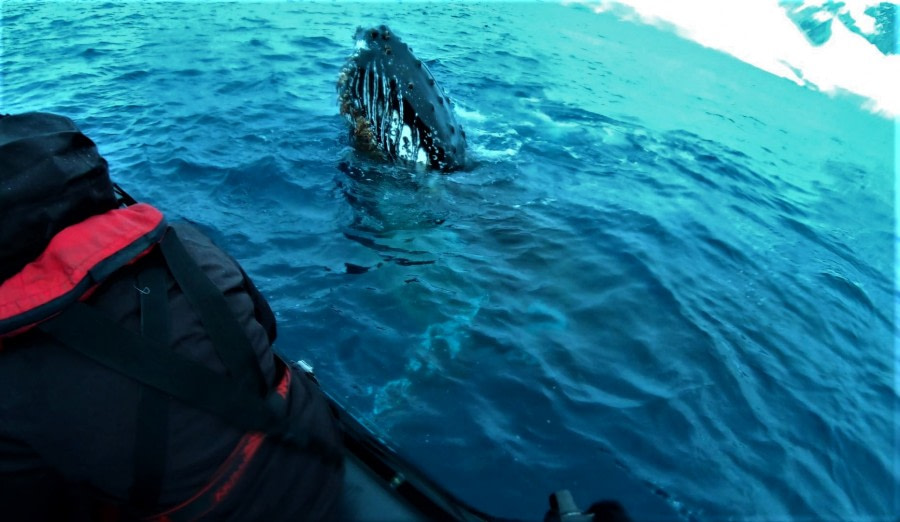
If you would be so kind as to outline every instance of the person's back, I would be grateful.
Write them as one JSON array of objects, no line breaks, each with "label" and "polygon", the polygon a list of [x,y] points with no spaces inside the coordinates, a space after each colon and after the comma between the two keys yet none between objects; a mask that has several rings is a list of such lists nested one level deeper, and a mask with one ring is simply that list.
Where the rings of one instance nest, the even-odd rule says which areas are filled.
[{"label": "person's back", "polygon": [[[102,157],[69,120],[43,113],[0,117],[0,396],[0,510],[3,519],[58,520],[67,518],[166,517],[170,519],[299,520],[327,518],[340,493],[343,472],[338,458],[339,434],[324,397],[309,377],[283,364],[270,348],[276,332],[271,310],[238,266],[195,228],[185,225],[168,227],[160,214],[146,204],[119,208]],[[199,379],[184,394],[210,395],[203,370],[193,369],[192,362],[212,371],[211,384],[236,382],[238,403],[264,399],[316,444],[293,444],[283,431],[237,427],[257,409],[240,410],[214,397],[186,401],[175,397],[196,374]],[[156,353],[142,354],[149,347],[175,358],[171,373]],[[223,339],[223,332],[239,331],[244,340]],[[199,266],[205,277],[194,276],[183,264]],[[219,297],[203,294],[206,287],[218,289]],[[261,377],[262,387],[254,391],[254,376]],[[185,290],[200,278],[199,290]],[[127,362],[132,353],[138,354],[138,362]]]}]

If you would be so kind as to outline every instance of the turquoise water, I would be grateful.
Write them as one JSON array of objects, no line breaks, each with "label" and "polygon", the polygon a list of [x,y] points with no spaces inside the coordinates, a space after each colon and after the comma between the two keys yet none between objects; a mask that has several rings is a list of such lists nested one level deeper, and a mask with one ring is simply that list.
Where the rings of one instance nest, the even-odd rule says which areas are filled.
[{"label": "turquoise water", "polygon": [[[685,520],[895,520],[900,510],[900,457],[894,345],[895,151],[893,120],[863,111],[853,96],[829,98],[672,35],[575,6],[522,4],[30,3],[3,1],[0,111],[56,111],[74,118],[98,144],[124,188],[175,216],[194,220],[244,264],[279,315],[281,351],[314,363],[322,384],[383,437],[476,507],[498,514],[539,520],[549,492],[567,486],[582,503],[614,495],[642,519],[664,517],[654,501],[671,506]],[[373,164],[353,153],[336,106],[335,84],[357,26],[387,23],[415,49],[456,104],[476,165],[446,177]]]}]

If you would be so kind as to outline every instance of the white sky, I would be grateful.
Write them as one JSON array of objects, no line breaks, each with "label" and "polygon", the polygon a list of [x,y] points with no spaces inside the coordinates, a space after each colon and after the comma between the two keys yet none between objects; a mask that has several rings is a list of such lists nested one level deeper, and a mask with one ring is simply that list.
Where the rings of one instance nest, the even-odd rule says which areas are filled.
[{"label": "white sky", "polygon": [[[885,56],[873,45],[837,21],[831,24],[832,36],[824,45],[817,47],[810,44],[775,0],[584,0],[600,13],[615,4],[628,5],[635,9],[643,22],[653,24],[662,21],[677,27],[679,34],[705,46],[723,51],[759,68],[802,84],[790,67],[798,69],[806,80],[828,93],[841,89],[861,95],[871,100],[865,108],[893,117],[900,115],[900,55]],[[867,5],[879,3],[865,0],[844,0],[859,28],[868,32],[874,31],[874,20],[863,13]],[[822,0],[803,2],[807,5],[820,5]]]}]

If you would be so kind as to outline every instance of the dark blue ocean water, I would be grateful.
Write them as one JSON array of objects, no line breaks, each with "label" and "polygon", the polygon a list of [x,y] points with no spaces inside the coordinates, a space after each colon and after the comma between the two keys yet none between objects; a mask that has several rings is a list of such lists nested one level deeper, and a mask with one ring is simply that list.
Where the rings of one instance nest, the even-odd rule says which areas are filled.
[{"label": "dark blue ocean water", "polygon": [[[78,121],[109,161],[114,178],[137,197],[198,223],[243,264],[279,314],[281,351],[314,364],[323,386],[399,450],[473,505],[496,514],[539,520],[549,492],[567,486],[582,503],[614,495],[641,518],[662,517],[658,501],[695,520],[895,520],[900,510],[895,314],[894,121],[862,111],[852,96],[829,98],[672,35],[573,6],[523,4],[143,3],[36,3],[5,0],[1,5],[0,111],[58,111]],[[357,26],[387,23],[413,47],[456,103],[476,165],[446,177],[379,165],[353,154],[336,104],[335,83]]]}]

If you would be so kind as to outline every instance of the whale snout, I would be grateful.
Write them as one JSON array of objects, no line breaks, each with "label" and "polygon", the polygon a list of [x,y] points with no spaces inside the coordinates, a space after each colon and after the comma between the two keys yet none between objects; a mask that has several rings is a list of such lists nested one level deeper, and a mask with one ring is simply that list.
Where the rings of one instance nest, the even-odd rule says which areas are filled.
[{"label": "whale snout", "polygon": [[464,167],[466,154],[465,132],[455,119],[449,99],[438,84],[426,65],[413,54],[412,49],[385,25],[356,29],[356,50],[342,70],[338,82],[338,95],[341,112],[349,123],[351,138],[358,148],[375,153],[389,161],[423,164],[440,171],[450,171]]}]

